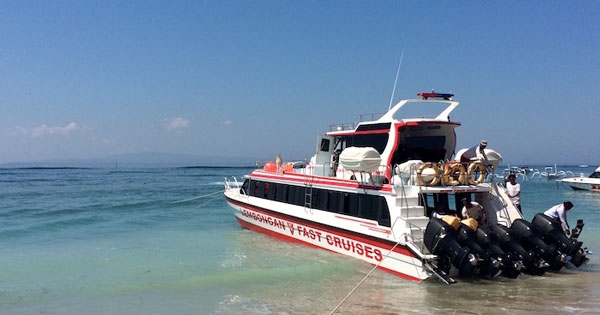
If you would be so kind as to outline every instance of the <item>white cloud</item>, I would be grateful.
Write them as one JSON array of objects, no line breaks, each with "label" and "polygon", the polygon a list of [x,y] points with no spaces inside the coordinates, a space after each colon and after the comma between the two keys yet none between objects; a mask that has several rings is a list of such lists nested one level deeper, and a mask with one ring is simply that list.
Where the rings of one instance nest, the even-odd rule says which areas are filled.
[{"label": "white cloud", "polygon": [[68,135],[83,128],[75,122],[71,122],[64,126],[48,126],[47,124],[43,124],[39,126],[30,129],[19,126],[15,127],[14,132],[12,132],[12,135],[18,135],[31,137],[36,138],[53,135]]},{"label": "white cloud", "polygon": [[223,125],[228,126],[232,125],[232,121],[230,120],[228,120],[223,123],[225,124]]},{"label": "white cloud", "polygon": [[172,119],[168,121],[166,127],[167,131],[180,131],[183,129],[187,128],[189,124],[189,120],[186,119],[182,117],[178,117]]}]

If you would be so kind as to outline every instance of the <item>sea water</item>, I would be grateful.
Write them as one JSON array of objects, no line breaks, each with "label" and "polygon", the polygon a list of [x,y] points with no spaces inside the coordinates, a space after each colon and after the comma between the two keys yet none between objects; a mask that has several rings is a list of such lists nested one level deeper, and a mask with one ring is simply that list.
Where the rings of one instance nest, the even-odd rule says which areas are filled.
[{"label": "sea water", "polygon": [[[222,193],[224,178],[249,173],[251,168],[184,167],[144,168],[10,168],[0,169],[0,314],[328,314],[371,269],[371,265],[337,254],[283,241],[241,228],[224,200]],[[338,310],[337,314],[456,313],[600,313],[600,277],[599,258],[592,255],[588,265],[578,269],[566,269],[539,277],[523,275],[516,279],[497,278],[492,280],[459,279],[459,283],[447,287],[435,280],[415,283],[381,271],[373,272]],[[521,180],[523,211],[529,221],[533,215],[565,200],[571,200],[576,206],[568,215],[572,227],[579,217],[587,223],[580,238],[592,251],[600,252],[600,193],[577,191],[551,180]],[[589,174],[594,169],[571,167],[573,172]]]}]

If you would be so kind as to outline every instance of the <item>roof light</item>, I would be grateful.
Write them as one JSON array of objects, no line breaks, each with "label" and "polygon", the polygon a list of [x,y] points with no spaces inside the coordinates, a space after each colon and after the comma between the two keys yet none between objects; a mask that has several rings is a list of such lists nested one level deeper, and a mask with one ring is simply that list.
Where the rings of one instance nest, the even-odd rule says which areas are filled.
[{"label": "roof light", "polygon": [[425,100],[429,98],[440,98],[446,100],[450,100],[454,95],[455,94],[447,93],[437,93],[432,90],[432,92],[423,92],[416,94],[419,96],[423,99]]}]

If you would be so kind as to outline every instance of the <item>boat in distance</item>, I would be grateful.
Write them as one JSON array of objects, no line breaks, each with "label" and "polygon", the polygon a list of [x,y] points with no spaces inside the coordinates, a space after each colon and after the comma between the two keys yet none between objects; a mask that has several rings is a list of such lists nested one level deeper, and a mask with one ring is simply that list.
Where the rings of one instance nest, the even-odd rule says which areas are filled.
[{"label": "boat in distance", "polygon": [[[523,272],[540,275],[549,270],[559,270],[568,263],[579,266],[585,263],[587,251],[577,239],[584,223],[577,225],[580,231],[567,238],[557,221],[538,213],[531,222],[525,220],[511,201],[502,183],[495,183],[493,173],[501,161],[501,154],[488,148],[477,153],[463,150],[459,161],[453,160],[456,143],[455,129],[462,124],[450,120],[450,114],[459,104],[450,93],[420,93],[421,98],[402,100],[379,118],[371,121],[360,121],[354,126],[334,125],[324,134],[317,137],[316,151],[309,161],[300,165],[282,161],[280,157],[265,163],[239,181],[235,178],[225,180],[225,197],[239,223],[243,227],[279,238],[343,254],[369,263],[380,269],[414,281],[436,278],[445,283],[455,283],[455,276],[492,278],[501,275],[513,278]],[[483,207],[487,221],[481,222],[462,217],[461,211],[464,202],[476,201]],[[443,109],[433,116],[401,117],[406,105],[422,107],[438,106]]]},{"label": "boat in distance", "polygon": [[561,181],[568,184],[572,189],[577,190],[584,190],[595,191],[600,192],[600,167],[598,167],[590,176],[586,177],[580,176],[582,177],[577,177],[562,179]]}]

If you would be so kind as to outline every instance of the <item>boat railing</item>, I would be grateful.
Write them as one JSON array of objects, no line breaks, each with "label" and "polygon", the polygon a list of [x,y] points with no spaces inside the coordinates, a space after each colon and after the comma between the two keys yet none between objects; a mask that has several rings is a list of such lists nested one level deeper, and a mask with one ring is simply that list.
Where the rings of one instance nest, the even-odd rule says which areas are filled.
[{"label": "boat railing", "polygon": [[352,123],[345,123],[335,124],[329,125],[329,132],[338,131],[354,130],[359,123],[365,122],[374,121],[382,117],[385,113],[369,113],[365,114],[360,114],[358,117],[356,122]]},{"label": "boat railing", "polygon": [[232,189],[234,189],[239,192],[239,194],[245,197],[249,197],[243,189],[241,189],[242,187],[235,176],[232,176],[231,179],[227,177],[225,177],[224,182],[225,189],[226,191]]},{"label": "boat railing", "polygon": [[329,125],[329,132],[337,131],[341,131],[354,130],[355,128],[355,124],[353,123],[340,123],[342,124],[337,124]]},{"label": "boat railing", "polygon": [[382,117],[385,113],[369,113],[365,114],[360,114],[358,118],[358,122],[373,121],[374,121]]}]

